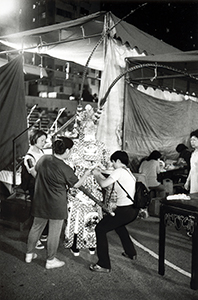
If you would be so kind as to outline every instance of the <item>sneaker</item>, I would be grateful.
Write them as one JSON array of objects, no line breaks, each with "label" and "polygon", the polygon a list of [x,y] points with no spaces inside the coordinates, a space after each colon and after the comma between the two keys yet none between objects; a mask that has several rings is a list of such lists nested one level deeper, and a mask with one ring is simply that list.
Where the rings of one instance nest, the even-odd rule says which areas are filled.
[{"label": "sneaker", "polygon": [[46,269],[50,269],[57,268],[61,267],[65,265],[65,262],[63,261],[61,261],[56,258],[55,258],[51,260],[47,260],[46,264],[45,268],[46,266]]},{"label": "sneaker", "polygon": [[38,240],[36,244],[36,247],[35,248],[39,250],[44,249],[45,248],[43,244],[42,244],[40,240]]},{"label": "sneaker", "polygon": [[40,241],[45,242],[47,241],[48,236],[46,235],[41,235]]},{"label": "sneaker", "polygon": [[90,255],[94,255],[95,254],[95,250],[90,249],[92,250],[90,250],[89,248],[89,251]]},{"label": "sneaker", "polygon": [[73,251],[70,247],[70,252],[75,256],[77,257],[78,255],[79,257],[80,251],[78,250]]},{"label": "sneaker", "polygon": [[31,263],[32,259],[36,259],[37,258],[37,254],[35,253],[27,253],[25,258],[25,262],[27,263]]}]

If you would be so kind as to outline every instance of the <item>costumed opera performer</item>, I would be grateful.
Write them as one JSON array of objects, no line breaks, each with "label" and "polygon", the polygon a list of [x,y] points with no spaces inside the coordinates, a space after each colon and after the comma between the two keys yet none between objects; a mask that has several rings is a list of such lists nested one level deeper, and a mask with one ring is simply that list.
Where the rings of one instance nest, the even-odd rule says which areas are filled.
[{"label": "costumed opera performer", "polygon": [[[73,187],[70,191],[68,197],[68,215],[67,224],[65,230],[65,248],[69,248],[74,256],[79,256],[82,249],[89,249],[90,254],[95,254],[96,240],[95,227],[102,217],[102,208],[90,198],[90,195]],[[77,137],[74,142],[74,146],[72,149],[71,154],[68,158],[67,163],[75,170],[75,174],[79,177],[84,173],[86,169],[93,169],[94,167],[99,165],[105,169],[109,161],[109,155],[105,148],[104,144],[96,140],[95,136],[96,130],[96,126],[93,120],[94,112],[91,105],[87,105],[84,110],[80,107],[78,107],[78,118],[75,125],[75,130],[77,133]],[[83,183],[84,191],[85,189],[100,202],[102,203],[103,199],[103,195],[100,187],[91,173]]]},{"label": "costumed opera performer", "polygon": [[52,143],[53,155],[45,155],[40,158],[35,167],[37,173],[36,176],[34,197],[32,205],[32,214],[34,217],[34,221],[29,233],[27,245],[27,251],[25,259],[26,263],[29,263],[38,256],[34,251],[35,245],[48,221],[49,223],[49,232],[47,242],[47,259],[45,267],[49,269],[61,267],[66,263],[56,258],[57,249],[59,244],[60,236],[64,220],[67,218],[67,188],[74,186],[79,188],[86,178],[90,173],[90,170],[86,170],[80,179],[75,175],[72,168],[65,163],[65,160],[69,155],[74,142],[70,139],[65,137],[61,137]]}]

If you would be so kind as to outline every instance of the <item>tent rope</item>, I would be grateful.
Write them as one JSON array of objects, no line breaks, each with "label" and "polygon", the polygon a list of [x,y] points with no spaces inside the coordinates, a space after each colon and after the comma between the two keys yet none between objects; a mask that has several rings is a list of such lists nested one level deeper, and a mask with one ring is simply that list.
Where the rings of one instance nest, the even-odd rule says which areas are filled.
[{"label": "tent rope", "polygon": [[[105,103],[106,102],[111,90],[116,83],[126,74],[138,69],[148,67],[155,67],[156,69],[156,63],[148,63],[146,64],[142,64],[135,66],[132,67],[128,69],[123,72],[117,77],[115,79],[111,84],[105,94],[103,98],[101,99],[100,104],[100,108],[101,110]],[[163,68],[176,72],[180,73],[188,77],[192,78],[196,80],[198,80],[198,78],[197,78],[194,76],[181,70],[175,69],[175,68],[163,65],[159,64],[161,65],[157,65],[158,68]]]}]

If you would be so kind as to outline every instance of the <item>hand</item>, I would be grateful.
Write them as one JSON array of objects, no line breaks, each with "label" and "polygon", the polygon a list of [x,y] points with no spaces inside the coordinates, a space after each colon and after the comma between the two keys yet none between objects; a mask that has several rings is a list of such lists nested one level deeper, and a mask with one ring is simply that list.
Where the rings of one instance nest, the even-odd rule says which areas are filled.
[{"label": "hand", "polygon": [[185,184],[184,183],[184,188],[187,190],[189,190],[189,182],[187,180]]},{"label": "hand", "polygon": [[96,168],[92,170],[92,174],[95,176],[97,176],[101,174],[100,170]]},{"label": "hand", "polygon": [[87,171],[86,169],[84,175],[87,176],[89,176],[90,175],[92,170],[91,169],[87,169]]}]

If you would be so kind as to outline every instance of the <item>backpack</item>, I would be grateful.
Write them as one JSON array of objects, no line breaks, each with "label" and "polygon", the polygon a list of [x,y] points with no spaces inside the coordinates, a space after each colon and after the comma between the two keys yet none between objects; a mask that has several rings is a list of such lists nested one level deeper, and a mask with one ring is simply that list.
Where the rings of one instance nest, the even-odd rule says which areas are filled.
[{"label": "backpack", "polygon": [[[30,188],[34,188],[35,178],[28,172],[26,167],[24,163],[24,162],[23,160],[21,175],[21,188],[25,191],[29,190]],[[33,155],[29,153],[27,153],[27,154],[35,159]]]},{"label": "backpack", "polygon": [[133,201],[133,205],[134,207],[139,209],[143,209],[149,206],[151,200],[149,191],[144,184],[140,181],[136,181],[136,192],[135,190],[134,201],[131,197],[121,184],[117,181],[117,182],[120,186],[126,193],[128,198],[132,201]]},{"label": "backpack", "polygon": [[134,207],[138,208],[142,208],[143,209],[149,206],[151,199],[149,191],[147,188],[141,181],[137,181],[136,184],[136,191],[134,197]]}]

